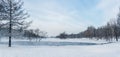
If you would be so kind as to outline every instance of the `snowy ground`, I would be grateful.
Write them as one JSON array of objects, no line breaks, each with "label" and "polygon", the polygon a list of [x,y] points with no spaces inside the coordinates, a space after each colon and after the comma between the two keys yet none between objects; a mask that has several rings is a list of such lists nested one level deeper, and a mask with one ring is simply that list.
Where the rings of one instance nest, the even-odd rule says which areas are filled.
[{"label": "snowy ground", "polygon": [[120,42],[109,43],[105,41],[101,41],[103,40],[99,41],[86,39],[71,39],[63,40],[57,39],[51,38],[53,39],[48,38],[50,39],[44,39],[40,41],[42,42],[36,42],[34,41],[30,42],[27,40],[13,40],[12,42],[13,46],[11,48],[7,47],[8,41],[4,40],[1,40],[0,45],[0,57],[120,57]]}]

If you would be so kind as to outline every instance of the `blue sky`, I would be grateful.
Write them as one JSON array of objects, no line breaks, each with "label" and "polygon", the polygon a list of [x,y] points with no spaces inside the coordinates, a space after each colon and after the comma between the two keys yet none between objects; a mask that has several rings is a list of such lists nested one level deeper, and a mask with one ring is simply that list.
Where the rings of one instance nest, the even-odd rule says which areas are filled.
[{"label": "blue sky", "polygon": [[29,19],[29,20],[33,20],[33,23],[32,23],[30,28],[38,28],[42,31],[45,31],[49,33],[47,34],[51,36],[54,35],[58,35],[60,33],[66,31],[64,32],[71,33],[78,33],[86,29],[87,27],[92,25],[93,26],[97,27],[105,25],[110,19],[115,19],[117,14],[118,14],[119,7],[120,3],[119,4],[120,0],[24,0],[24,7],[28,12],[31,16]]}]

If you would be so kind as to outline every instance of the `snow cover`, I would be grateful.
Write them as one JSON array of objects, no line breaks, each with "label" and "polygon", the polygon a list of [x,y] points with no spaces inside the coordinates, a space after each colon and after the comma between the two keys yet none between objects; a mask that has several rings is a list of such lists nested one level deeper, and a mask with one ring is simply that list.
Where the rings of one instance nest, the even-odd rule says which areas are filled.
[{"label": "snow cover", "polygon": [[61,39],[63,40],[59,39],[51,38],[46,38],[48,39],[44,39],[39,42],[34,41],[34,40],[30,42],[31,41],[25,40],[15,39],[14,41],[14,38],[12,42],[13,46],[11,48],[7,47],[8,41],[6,39],[2,39],[0,43],[0,57],[120,57],[120,42],[115,42],[113,43],[107,42],[103,40],[98,41],[94,40],[84,39]]}]

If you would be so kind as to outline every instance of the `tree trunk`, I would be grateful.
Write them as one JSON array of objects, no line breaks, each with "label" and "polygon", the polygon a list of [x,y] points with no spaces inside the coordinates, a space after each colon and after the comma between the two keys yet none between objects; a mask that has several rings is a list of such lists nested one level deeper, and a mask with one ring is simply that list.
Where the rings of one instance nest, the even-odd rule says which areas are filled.
[{"label": "tree trunk", "polygon": [[116,41],[118,41],[118,37],[116,35]]},{"label": "tree trunk", "polygon": [[11,47],[11,36],[9,36],[9,47]]},{"label": "tree trunk", "polygon": [[11,35],[12,29],[11,21],[10,19],[10,23],[9,32],[9,47],[11,47],[11,41],[12,33]]},{"label": "tree trunk", "polygon": [[9,47],[11,47],[11,43],[12,31],[12,2],[13,1],[9,0],[10,4],[10,11],[9,16],[10,14],[10,18],[9,23],[10,21],[9,28]]}]

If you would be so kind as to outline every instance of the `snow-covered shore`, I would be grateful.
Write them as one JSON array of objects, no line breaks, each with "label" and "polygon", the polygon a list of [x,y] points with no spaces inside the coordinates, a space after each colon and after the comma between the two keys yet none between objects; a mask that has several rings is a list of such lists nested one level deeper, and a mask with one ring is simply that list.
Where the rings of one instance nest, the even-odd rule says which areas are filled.
[{"label": "snow-covered shore", "polygon": [[39,42],[35,42],[35,41],[30,42],[27,40],[13,40],[12,44],[14,45],[11,48],[7,47],[7,40],[1,40],[0,47],[0,57],[120,57],[120,42],[109,43],[105,41],[100,41],[85,39],[68,39],[64,40],[52,38],[53,39],[49,38],[48,39],[44,39]]}]

